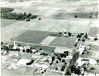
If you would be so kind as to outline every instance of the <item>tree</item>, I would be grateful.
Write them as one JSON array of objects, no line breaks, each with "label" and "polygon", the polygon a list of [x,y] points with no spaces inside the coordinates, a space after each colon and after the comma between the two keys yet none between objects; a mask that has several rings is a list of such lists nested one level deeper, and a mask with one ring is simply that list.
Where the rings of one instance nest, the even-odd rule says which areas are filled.
[{"label": "tree", "polygon": [[41,18],[38,19],[41,20]]},{"label": "tree", "polygon": [[99,63],[99,59],[97,59],[98,64]]},{"label": "tree", "polygon": [[61,61],[61,57],[59,56],[57,57],[59,61]]},{"label": "tree", "polygon": [[56,63],[59,63],[57,59]]},{"label": "tree", "polygon": [[26,15],[26,18],[31,18],[31,15],[33,14],[30,13]]},{"label": "tree", "polygon": [[66,55],[67,57],[69,55],[69,51],[64,51],[64,52]]},{"label": "tree", "polygon": [[81,38],[81,34],[79,34],[75,37],[80,38]]},{"label": "tree", "polygon": [[84,37],[87,39],[88,38],[88,34],[86,33]]},{"label": "tree", "polygon": [[68,68],[66,74],[67,75],[71,75],[71,71],[70,68]]},{"label": "tree", "polygon": [[62,62],[65,62],[64,58],[63,60],[62,58]]},{"label": "tree", "polygon": [[26,16],[26,12],[25,11],[23,15]]},{"label": "tree", "polygon": [[95,41],[99,39],[98,38],[94,38]]},{"label": "tree", "polygon": [[92,17],[93,16],[89,16],[90,20]]},{"label": "tree", "polygon": [[75,65],[71,65],[71,72],[74,73],[76,68],[76,66]]},{"label": "tree", "polygon": [[30,19],[25,20],[28,21],[30,21]]},{"label": "tree", "polygon": [[77,15],[75,15],[74,18],[77,18]]},{"label": "tree", "polygon": [[65,67],[64,64],[61,69],[61,71],[64,71]]},{"label": "tree", "polygon": [[85,42],[85,38],[83,38],[82,41]]},{"label": "tree", "polygon": [[37,15],[33,15],[32,14],[31,19],[34,19],[38,17]]},{"label": "tree", "polygon": [[55,69],[56,70],[58,70],[57,66]]},{"label": "tree", "polygon": [[1,42],[1,46],[5,43]]},{"label": "tree", "polygon": [[90,70],[95,70],[95,68],[93,67],[91,67]]},{"label": "tree", "polygon": [[52,56],[52,62],[56,59],[54,58],[56,57]]},{"label": "tree", "polygon": [[28,14],[30,18],[32,15],[31,13]]},{"label": "tree", "polygon": [[75,69],[75,74],[76,74],[80,75],[81,73],[81,71],[79,67]]}]

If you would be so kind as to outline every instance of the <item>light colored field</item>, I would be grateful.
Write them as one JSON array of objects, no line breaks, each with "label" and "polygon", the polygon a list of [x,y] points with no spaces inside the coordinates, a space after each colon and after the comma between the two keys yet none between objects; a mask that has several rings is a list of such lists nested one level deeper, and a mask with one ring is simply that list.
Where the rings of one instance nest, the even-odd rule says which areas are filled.
[{"label": "light colored field", "polygon": [[40,44],[47,45],[48,45],[57,37],[53,37],[49,36],[45,38]]},{"label": "light colored field", "polygon": [[43,14],[43,15],[47,16],[51,15],[58,10],[60,9],[58,8],[52,8],[52,9]]},{"label": "light colored field", "polygon": [[[2,29],[2,40],[5,41],[10,40],[11,37],[15,37],[14,38],[20,35],[26,31],[29,30],[45,31],[51,32],[62,31],[66,29],[71,32],[75,33],[79,33],[84,32],[86,31],[85,26],[87,29],[88,25],[88,24],[90,20],[86,20],[80,19],[82,20],[76,19],[78,20],[73,19],[65,20],[67,19],[62,20],[64,19],[53,19],[53,15],[60,13],[72,12],[76,9],[77,9],[79,5],[80,4],[75,2],[61,3],[36,3],[32,2],[36,0],[34,0],[29,2],[24,1],[26,2],[16,2],[16,4],[14,3],[9,3],[7,2],[1,3],[1,7],[8,7],[15,8],[15,12],[28,12],[26,13],[32,12],[30,13],[39,15],[40,18],[41,16],[41,20],[35,19],[37,20],[31,20],[30,22],[20,21],[14,23],[2,28],[1,31]],[[60,1],[62,0],[57,0]],[[47,16],[49,17],[46,17]],[[83,29],[80,29],[81,28]]]},{"label": "light colored field", "polygon": [[17,22],[12,24],[5,27],[5,28],[9,28],[12,29],[10,28],[15,29],[25,29],[29,30],[30,29],[37,24],[35,23],[37,22],[29,22],[23,21],[19,21]]},{"label": "light colored field", "polygon": [[[51,19],[43,19],[43,18],[40,20],[31,20],[30,22],[20,21],[14,23],[2,28],[1,30],[2,34],[1,32],[2,39],[3,41],[10,40],[11,37],[16,37],[24,32],[28,30],[32,30],[43,31],[53,32],[66,30],[66,29],[71,32],[75,33],[79,33],[84,32],[87,30],[87,27],[90,27],[87,25],[89,22],[89,20],[84,21],[83,19],[83,21],[79,20],[80,21],[76,20],[61,20],[57,19],[59,20]],[[79,25],[80,24],[82,25]],[[86,27],[86,30],[85,28]],[[80,29],[81,28],[83,29]]]},{"label": "light colored field", "polygon": [[5,27],[6,26],[14,23],[18,21],[16,20],[12,20],[4,19],[0,19],[1,23],[1,27]]},{"label": "light colored field", "polygon": [[[2,28],[1,31],[1,40],[5,42],[11,40],[9,39],[14,38],[26,31],[28,30],[24,30],[15,28],[14,29],[9,27],[10,28]],[[6,31],[5,32],[5,30],[6,30]]]},{"label": "light colored field", "polygon": [[54,52],[59,53],[64,53],[64,51],[67,51],[72,52],[74,50],[64,47],[57,47],[54,51]]}]

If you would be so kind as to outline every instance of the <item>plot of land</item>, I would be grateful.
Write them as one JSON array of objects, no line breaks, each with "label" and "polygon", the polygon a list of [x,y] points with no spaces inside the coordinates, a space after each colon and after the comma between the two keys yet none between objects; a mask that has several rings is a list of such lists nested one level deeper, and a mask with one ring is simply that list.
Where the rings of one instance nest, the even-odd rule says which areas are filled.
[{"label": "plot of land", "polygon": [[[57,22],[56,23],[53,27],[53,28],[48,31],[54,32],[58,31],[58,32],[66,30],[72,33],[85,33],[89,26],[89,24],[88,26],[89,20],[84,21],[86,20],[77,20],[79,19],[76,20],[72,19],[74,20],[70,19],[72,20],[59,20],[61,21]],[[87,25],[86,26],[86,24],[87,24]],[[85,27],[86,27],[86,28],[85,29]],[[81,30],[81,28],[82,28],[82,29]]]},{"label": "plot of land", "polygon": [[48,45],[57,37],[53,37],[49,36],[43,40],[40,44],[43,44]]},{"label": "plot of land", "polygon": [[42,32],[38,31],[35,31],[29,30],[27,31],[15,38],[17,42],[18,41],[30,43],[33,43],[38,44],[50,34],[47,32],[40,31]]},{"label": "plot of land", "polygon": [[77,18],[85,18],[83,19],[87,18],[85,19],[90,19],[90,16],[93,16],[93,12],[77,12],[73,11],[72,13],[70,12],[65,11],[67,10],[63,10],[63,12],[61,11],[62,12],[58,11],[57,11],[56,15],[54,12],[53,18],[58,19],[63,19],[70,18],[74,18],[76,14]]},{"label": "plot of land", "polygon": [[70,17],[73,18],[74,18],[76,14],[77,18],[83,18],[86,19],[84,18],[90,19],[90,16],[93,16],[93,13],[83,12],[76,12],[78,13],[75,12],[73,13],[71,13]]},{"label": "plot of land", "polygon": [[76,37],[63,37],[61,38],[57,38],[53,40],[50,44],[50,45],[57,46],[62,46],[66,47],[73,48],[73,47],[75,43]]},{"label": "plot of land", "polygon": [[99,34],[99,28],[97,27],[91,27],[88,33],[90,37],[91,36],[96,36],[94,35]]},{"label": "plot of land", "polygon": [[14,23],[18,21],[17,20],[13,20],[5,19],[1,19],[1,27],[5,27],[6,26]]}]

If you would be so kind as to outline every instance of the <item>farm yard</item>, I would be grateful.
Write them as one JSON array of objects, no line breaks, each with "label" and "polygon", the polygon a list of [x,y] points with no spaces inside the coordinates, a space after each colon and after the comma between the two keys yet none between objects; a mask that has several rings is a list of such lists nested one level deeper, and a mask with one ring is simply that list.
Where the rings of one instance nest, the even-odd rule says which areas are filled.
[{"label": "farm yard", "polygon": [[[49,0],[24,0],[26,1],[21,0],[15,1],[17,0],[10,1],[12,0],[5,0],[1,3],[1,8],[5,7],[14,9],[10,14],[12,17],[11,13],[16,16],[17,15],[22,16],[23,20],[14,18],[10,19],[1,18],[1,40],[4,44],[1,46],[8,45],[9,45],[9,49],[6,54],[4,48],[6,49],[8,48],[3,47],[2,51],[1,60],[1,75],[4,76],[13,75],[13,76],[17,75],[20,76],[25,75],[23,76],[30,75],[65,75],[69,75],[71,69],[71,76],[73,75],[72,71],[71,66],[75,66],[73,64],[77,65],[76,64],[76,60],[80,57],[85,57],[92,58],[98,60],[99,48],[98,49],[99,43],[98,36],[99,32],[98,29],[99,29],[97,16],[98,18],[98,13],[95,9],[94,13],[92,9],[90,9],[86,10],[87,7],[97,7],[97,5],[91,5],[93,6],[87,5],[84,1],[80,0],[53,0],[55,1]],[[82,55],[78,54],[80,52],[77,52],[79,48],[79,47],[83,46],[87,47],[87,46],[91,45],[91,51],[88,55],[86,54]],[[76,37],[81,34],[83,34],[80,40],[80,41],[77,42],[77,38],[79,41],[79,37]],[[85,37],[86,33],[88,34],[88,39],[87,37],[84,43],[83,39]],[[93,1],[87,0],[88,2],[93,3],[97,3],[97,1]],[[38,17],[31,19],[31,15],[36,16]],[[96,76],[98,76],[99,72],[96,72],[97,74]],[[94,40],[95,36],[98,39]],[[93,67],[96,68],[97,65]],[[67,35],[66,32],[68,33],[68,37]],[[92,73],[95,73],[93,70]],[[79,66],[78,68],[75,69],[79,69]]]}]

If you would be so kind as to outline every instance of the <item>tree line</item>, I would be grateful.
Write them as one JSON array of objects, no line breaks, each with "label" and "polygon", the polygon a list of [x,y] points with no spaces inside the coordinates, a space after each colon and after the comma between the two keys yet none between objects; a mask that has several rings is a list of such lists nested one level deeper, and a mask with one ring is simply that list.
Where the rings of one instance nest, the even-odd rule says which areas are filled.
[{"label": "tree line", "polygon": [[81,73],[80,67],[76,67],[76,65],[75,64],[79,56],[79,52],[75,52],[75,55],[74,53],[72,60],[71,58],[70,63],[67,69],[67,72],[64,74],[68,75],[72,75],[70,74],[73,73],[80,75]]},{"label": "tree line", "polygon": [[12,12],[15,10],[13,8],[9,8],[3,7],[1,9],[1,18],[4,19],[10,19],[19,20],[23,20],[30,21],[30,19],[35,19],[39,16],[36,15],[33,15],[30,13],[27,14],[26,12],[22,13],[16,13]]}]

